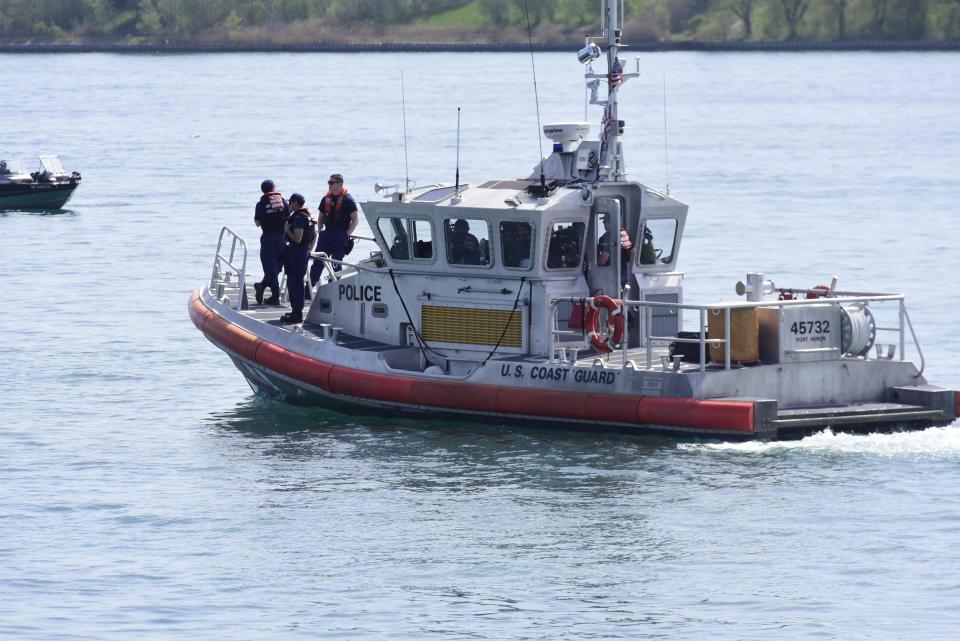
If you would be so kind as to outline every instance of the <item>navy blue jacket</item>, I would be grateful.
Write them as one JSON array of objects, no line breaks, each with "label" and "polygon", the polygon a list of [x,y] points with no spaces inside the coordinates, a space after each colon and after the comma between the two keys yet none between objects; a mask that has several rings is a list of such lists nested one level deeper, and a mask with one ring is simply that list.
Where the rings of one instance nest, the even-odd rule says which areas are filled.
[{"label": "navy blue jacket", "polygon": [[290,212],[289,205],[286,200],[276,192],[270,192],[262,196],[255,208],[255,221],[258,221],[263,232],[283,232],[285,222]]}]

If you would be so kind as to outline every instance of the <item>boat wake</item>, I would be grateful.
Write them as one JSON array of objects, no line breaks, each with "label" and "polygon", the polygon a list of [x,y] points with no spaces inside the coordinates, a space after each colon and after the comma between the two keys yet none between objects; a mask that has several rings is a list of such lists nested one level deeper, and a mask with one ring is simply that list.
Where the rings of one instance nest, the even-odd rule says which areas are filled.
[{"label": "boat wake", "polygon": [[960,422],[947,427],[931,428],[922,431],[878,434],[859,434],[835,433],[828,429],[796,441],[720,443],[679,444],[679,449],[690,451],[716,451],[765,454],[781,452],[803,451],[815,454],[861,454],[885,457],[926,457],[942,459],[960,459]]}]

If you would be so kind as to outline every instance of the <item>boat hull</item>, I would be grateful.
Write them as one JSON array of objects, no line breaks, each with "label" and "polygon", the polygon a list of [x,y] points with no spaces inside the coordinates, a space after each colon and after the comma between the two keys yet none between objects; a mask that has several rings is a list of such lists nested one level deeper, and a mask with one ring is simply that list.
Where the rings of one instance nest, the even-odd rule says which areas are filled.
[{"label": "boat hull", "polygon": [[71,197],[79,184],[34,184],[21,187],[0,189],[0,209],[61,209]]},{"label": "boat hull", "polygon": [[[189,313],[194,323],[210,341],[228,354],[255,392],[300,404],[312,404],[351,410],[361,409],[419,417],[544,426],[590,431],[608,431],[738,440],[794,437],[830,426],[829,420],[803,422],[776,429],[777,402],[766,400],[707,400],[685,397],[646,396],[641,394],[562,391],[515,385],[495,385],[435,376],[379,372],[359,367],[345,355],[338,357],[333,345],[323,355],[303,353],[269,337],[259,336],[226,317],[231,311],[197,290],[189,301]],[[882,421],[867,416],[860,422],[847,418],[841,427],[846,431],[869,431],[923,428],[952,421],[956,414],[951,411],[935,416],[925,416],[922,420]]]}]

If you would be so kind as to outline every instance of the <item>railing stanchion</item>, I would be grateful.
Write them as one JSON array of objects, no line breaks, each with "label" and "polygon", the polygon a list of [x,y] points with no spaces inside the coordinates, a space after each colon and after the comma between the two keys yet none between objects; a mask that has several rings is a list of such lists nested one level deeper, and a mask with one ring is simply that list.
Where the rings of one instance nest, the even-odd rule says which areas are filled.
[{"label": "railing stanchion", "polygon": [[731,320],[731,310],[729,306],[724,308],[725,336],[725,370],[731,370],[731,337],[732,333]]},{"label": "railing stanchion", "polygon": [[705,338],[706,310],[702,308],[698,311],[700,312],[699,325],[699,338],[700,340],[699,345],[700,371],[705,373],[706,367],[706,347]]},{"label": "railing stanchion", "polygon": [[548,347],[549,351],[549,361],[552,365],[554,361],[555,345],[555,332],[557,329],[556,306],[556,301],[551,298],[550,301],[548,311],[551,324],[551,330],[549,333]]},{"label": "railing stanchion", "polygon": [[899,302],[899,339],[900,361],[905,360],[905,306],[904,301],[902,298]]},{"label": "railing stanchion", "polygon": [[[622,363],[621,367],[625,367],[628,359],[629,335],[629,317],[627,303],[625,299],[621,301],[621,306],[623,317],[623,328],[624,326],[622,344]],[[629,284],[625,290],[629,291]]]},{"label": "railing stanchion", "polygon": [[902,308],[904,318],[907,326],[910,330],[914,346],[917,351],[920,358],[920,368],[916,377],[921,377],[925,369],[925,359],[917,336],[904,305]]},{"label": "railing stanchion", "polygon": [[650,306],[644,306],[644,324],[642,333],[646,346],[646,369],[652,369],[652,340],[650,339],[651,333],[651,328],[652,310]]}]

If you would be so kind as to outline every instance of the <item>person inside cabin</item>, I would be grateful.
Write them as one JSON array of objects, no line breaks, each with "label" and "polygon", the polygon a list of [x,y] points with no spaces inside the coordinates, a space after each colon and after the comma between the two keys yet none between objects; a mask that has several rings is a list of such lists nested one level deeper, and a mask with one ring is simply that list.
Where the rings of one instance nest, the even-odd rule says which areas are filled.
[{"label": "person inside cabin", "polygon": [[503,252],[504,267],[526,269],[530,268],[531,260],[531,240],[532,232],[530,224],[526,222],[505,221],[500,224],[500,234]]},{"label": "person inside cabin", "polygon": [[658,256],[656,247],[653,242],[653,234],[648,226],[644,226],[643,235],[640,251],[640,256],[639,261],[641,265],[652,265],[657,263]]},{"label": "person inside cabin", "polygon": [[[357,204],[343,185],[343,175],[336,173],[331,175],[328,181],[328,191],[319,205],[319,231],[316,251],[325,253],[334,260],[334,271],[340,271],[342,267],[341,262],[351,248],[351,236],[359,223]],[[323,268],[323,261],[315,260],[310,271],[310,280],[313,285],[318,284]]]},{"label": "person inside cabin", "polygon": [[469,223],[463,219],[457,219],[454,224],[450,236],[450,253],[449,258],[451,263],[455,264],[472,265],[479,265],[481,261],[480,244],[476,237],[470,233]]},{"label": "person inside cabin", "polygon": [[289,206],[276,189],[275,183],[268,179],[261,183],[262,195],[255,208],[254,222],[262,231],[260,242],[260,258],[264,273],[263,280],[254,284],[257,304],[264,304],[264,292],[268,287],[272,293],[266,304],[278,305],[280,288],[278,277],[282,267],[284,247],[284,225],[290,212]]},{"label": "person inside cabin", "polygon": [[580,264],[584,226],[582,222],[569,223],[565,222],[555,222],[549,238],[547,261],[547,268],[552,269],[562,269],[576,267]]},{"label": "person inside cabin", "polygon": [[604,214],[602,219],[605,233],[599,238],[597,252],[597,266],[606,266],[610,265],[612,254],[618,244],[620,248],[621,286],[627,284],[630,268],[630,264],[633,254],[633,244],[627,231],[621,227],[619,235],[614,234],[612,227],[612,221],[609,214]]},{"label": "person inside cabin", "polygon": [[290,196],[289,202],[293,210],[284,226],[284,234],[287,244],[284,268],[286,272],[288,296],[292,311],[280,317],[282,323],[301,323],[303,319],[302,311],[305,299],[305,280],[310,251],[316,239],[313,230],[314,221],[311,212],[305,206],[305,199],[300,193],[295,193]]}]

